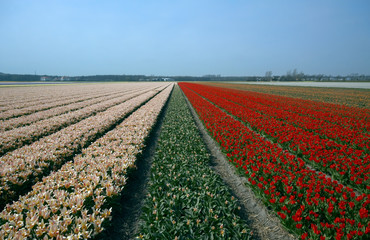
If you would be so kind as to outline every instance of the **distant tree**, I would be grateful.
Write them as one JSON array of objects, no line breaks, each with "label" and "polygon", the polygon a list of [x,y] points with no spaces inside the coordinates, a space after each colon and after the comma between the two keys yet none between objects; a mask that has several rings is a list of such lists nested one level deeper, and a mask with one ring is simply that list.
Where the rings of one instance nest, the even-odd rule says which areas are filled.
[{"label": "distant tree", "polygon": [[303,72],[301,71],[300,73],[296,75],[296,80],[299,81],[303,81],[305,78],[305,76]]},{"label": "distant tree", "polygon": [[292,72],[291,70],[287,71],[287,72],[286,76],[282,76],[281,79],[281,80],[286,81],[303,81],[305,78],[305,74],[301,71],[299,74],[297,70],[298,69],[294,69]]},{"label": "distant tree", "polygon": [[282,80],[285,81],[293,81],[294,77],[293,79],[292,71],[290,70],[288,70],[286,75],[282,77]]},{"label": "distant tree", "polygon": [[295,81],[298,74],[297,73],[297,69],[294,69],[292,75],[292,77]]},{"label": "distant tree", "polygon": [[322,81],[322,80],[324,76],[323,74],[320,74],[316,75],[316,77],[318,81]]},{"label": "distant tree", "polygon": [[265,74],[265,80],[268,81],[272,81],[272,71],[267,71]]},{"label": "distant tree", "polygon": [[350,74],[350,77],[352,81],[360,80],[359,79],[359,74],[357,73],[354,73]]},{"label": "distant tree", "polygon": [[0,81],[24,81],[22,82],[29,81],[39,81],[41,76],[37,75],[25,74],[0,74]]}]

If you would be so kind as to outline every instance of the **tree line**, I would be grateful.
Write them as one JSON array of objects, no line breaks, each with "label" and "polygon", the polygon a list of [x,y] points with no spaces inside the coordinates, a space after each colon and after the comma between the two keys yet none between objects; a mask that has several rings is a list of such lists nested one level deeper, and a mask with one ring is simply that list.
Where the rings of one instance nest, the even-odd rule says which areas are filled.
[{"label": "tree line", "polygon": [[30,82],[45,81],[69,81],[92,82],[140,81],[213,81],[288,81],[370,81],[370,75],[351,74],[344,76],[339,75],[309,74],[305,74],[295,69],[286,73],[285,75],[273,75],[272,71],[267,71],[264,76],[227,76],[215,75],[193,76],[157,76],[135,75],[102,75],[80,76],[75,76],[71,77],[29,74],[10,74],[0,73],[0,81]]}]

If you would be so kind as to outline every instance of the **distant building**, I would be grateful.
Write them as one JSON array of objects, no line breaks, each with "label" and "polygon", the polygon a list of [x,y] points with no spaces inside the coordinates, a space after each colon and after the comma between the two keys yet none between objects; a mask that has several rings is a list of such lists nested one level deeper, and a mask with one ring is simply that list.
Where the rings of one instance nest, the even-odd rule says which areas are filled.
[{"label": "distant building", "polygon": [[46,76],[43,76],[39,79],[42,81],[48,81],[53,80],[51,78]]},{"label": "distant building", "polygon": [[40,81],[70,81],[70,77],[66,77],[64,76],[60,77],[56,77],[42,76],[40,79]]}]

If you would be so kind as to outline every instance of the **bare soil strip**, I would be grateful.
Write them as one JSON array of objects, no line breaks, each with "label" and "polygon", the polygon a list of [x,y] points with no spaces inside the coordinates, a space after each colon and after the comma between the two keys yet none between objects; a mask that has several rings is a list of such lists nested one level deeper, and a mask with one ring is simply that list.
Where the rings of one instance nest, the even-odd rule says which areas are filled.
[{"label": "bare soil strip", "polygon": [[202,137],[207,146],[211,155],[211,159],[212,167],[216,173],[218,173],[231,190],[233,195],[237,197],[242,208],[242,217],[246,219],[250,227],[253,231],[256,239],[266,240],[269,239],[297,239],[294,235],[290,234],[282,225],[277,217],[269,212],[268,208],[264,205],[262,201],[257,198],[249,187],[246,186],[247,179],[237,174],[234,168],[229,163],[221,151],[219,146],[210,136],[199,118],[197,114],[185,95],[184,95]]}]

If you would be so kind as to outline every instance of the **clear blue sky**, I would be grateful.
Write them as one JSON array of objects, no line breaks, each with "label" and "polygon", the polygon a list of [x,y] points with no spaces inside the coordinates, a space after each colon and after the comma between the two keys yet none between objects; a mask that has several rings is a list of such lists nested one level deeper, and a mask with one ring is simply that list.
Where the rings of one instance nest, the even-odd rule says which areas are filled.
[{"label": "clear blue sky", "polygon": [[272,71],[274,75],[286,74],[288,70],[296,69],[307,74],[318,73],[336,75],[345,75],[353,73],[370,74],[370,0],[226,0],[143,0],[139,1],[87,0],[0,0],[0,72],[9,73],[63,75],[71,76],[109,74],[182,75],[202,76],[208,74],[219,74],[226,76],[264,75],[266,71]]}]

